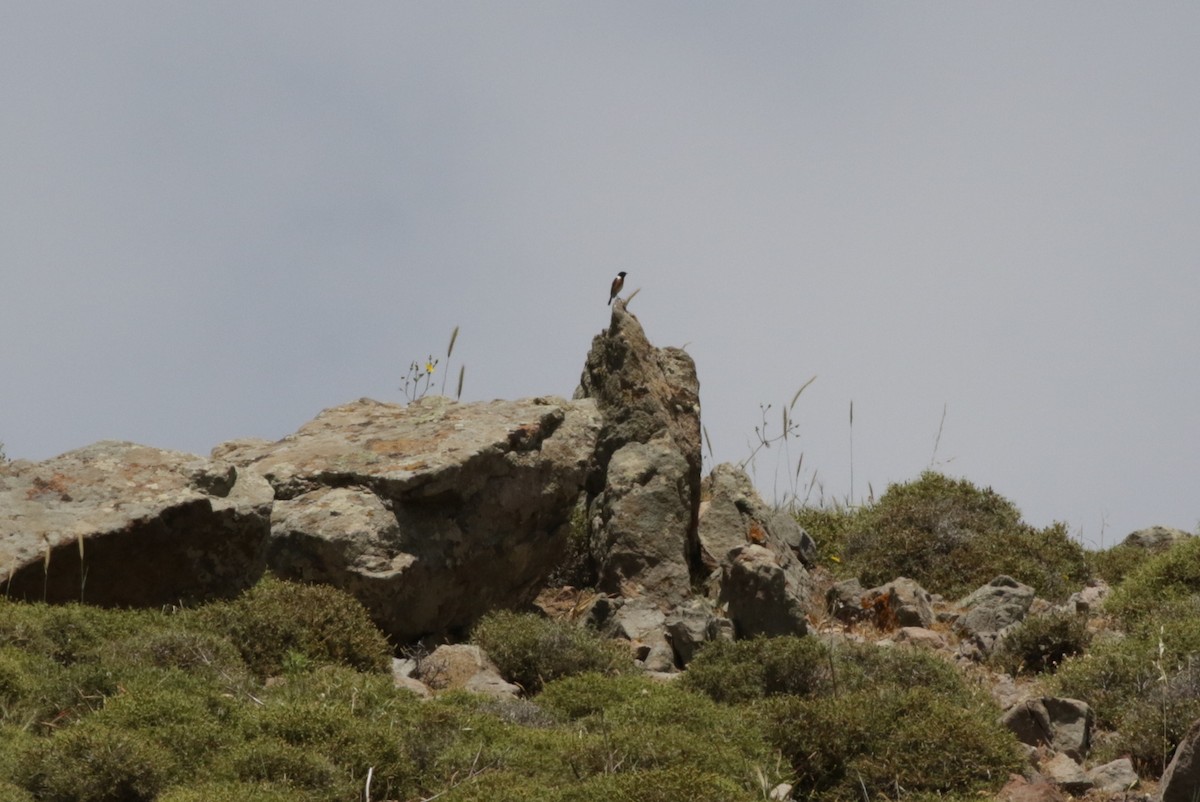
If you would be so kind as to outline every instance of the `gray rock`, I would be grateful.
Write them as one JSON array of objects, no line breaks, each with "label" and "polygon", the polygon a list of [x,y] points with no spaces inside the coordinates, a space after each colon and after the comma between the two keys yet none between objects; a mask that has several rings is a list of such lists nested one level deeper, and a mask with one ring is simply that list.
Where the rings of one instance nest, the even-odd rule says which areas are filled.
[{"label": "gray rock", "polygon": [[690,600],[666,616],[666,633],[673,649],[676,663],[681,666],[689,664],[701,646],[707,642],[720,639],[733,640],[733,624],[729,619],[716,615],[707,599],[697,599]]},{"label": "gray rock", "polygon": [[723,463],[715,467],[702,483],[702,492],[707,500],[701,505],[698,529],[701,559],[707,571],[717,570],[731,549],[749,543],[765,546],[778,554],[788,551],[804,565],[815,564],[816,544],[790,514],[773,509],[764,503],[745,472],[734,465]]},{"label": "gray rock", "polygon": [[1103,602],[1110,594],[1110,586],[1102,579],[1098,578],[1090,581],[1086,587],[1071,595],[1065,604],[1059,607],[1065,612],[1077,614],[1086,614],[1099,609]]},{"label": "gray rock", "polygon": [[1124,540],[1122,544],[1144,549],[1151,552],[1159,552],[1167,550],[1176,543],[1191,537],[1188,532],[1170,527],[1156,525],[1132,532]]},{"label": "gray rock", "polygon": [[1021,742],[1034,747],[1046,746],[1077,761],[1082,760],[1090,749],[1094,716],[1090,707],[1083,701],[1053,697],[1043,697],[1025,700],[1006,711],[1001,718],[1001,723],[1016,735]]},{"label": "gray rock", "polygon": [[593,339],[575,399],[593,399],[603,418],[588,485],[588,525],[599,590],[627,597],[647,594],[667,609],[690,597],[692,578],[701,575],[696,529],[700,498],[701,444],[698,384],[693,359],[678,348],[653,348],[636,318],[625,310],[624,302],[615,301],[609,328]]},{"label": "gray rock", "polygon": [[1196,789],[1200,789],[1200,718],[1191,725],[1179,744],[1160,782],[1161,802],[1195,802]]},{"label": "gray rock", "polygon": [[593,518],[592,554],[598,567],[598,590],[628,597],[650,594],[665,606],[673,606],[690,595],[691,577],[686,554],[687,533],[691,524],[691,514],[684,500],[687,495],[687,463],[667,440],[660,440],[649,443],[628,443],[612,454],[607,467],[605,489],[596,498],[592,508],[600,513]]},{"label": "gray rock", "polygon": [[356,595],[384,631],[401,644],[429,635],[462,632],[489,609],[518,607],[530,601],[565,553],[572,513],[582,489],[601,422],[593,402],[548,398],[461,405],[440,397],[428,397],[407,407],[364,400],[326,410],[278,444],[240,443],[221,450],[247,473],[265,478],[276,492],[267,562],[283,578],[329,583]]},{"label": "gray rock", "polygon": [[884,585],[865,591],[860,598],[860,607],[875,619],[875,623],[880,629],[888,631],[901,627],[929,627],[934,620],[930,594],[912,579],[900,577]]},{"label": "gray rock", "polygon": [[863,608],[863,597],[866,591],[856,577],[836,583],[829,588],[826,594],[826,603],[828,612],[841,622],[848,624],[864,619],[869,615],[869,611]]},{"label": "gray rock", "polygon": [[1053,756],[1041,766],[1042,773],[1049,779],[1064,790],[1071,794],[1083,794],[1092,788],[1093,784],[1082,768],[1074,759],[1063,753],[1058,753]]},{"label": "gray rock", "polygon": [[749,544],[733,549],[727,556],[722,571],[719,600],[727,606],[728,616],[733,622],[737,637],[744,638],[756,636],[803,635],[807,633],[806,607],[812,588],[796,582],[796,575],[781,564],[776,554],[764,546]]},{"label": "gray rock", "polygon": [[491,696],[516,697],[521,691],[520,687],[504,681],[495,665],[478,646],[466,644],[440,646],[430,654],[419,661],[415,677],[434,691],[462,690]]},{"label": "gray rock", "polygon": [[955,626],[964,635],[996,634],[1008,626],[1023,620],[1034,599],[1034,589],[1006,576],[1000,576],[967,596],[957,604],[966,611],[957,619]]},{"label": "gray rock", "polygon": [[1102,792],[1111,793],[1127,791],[1132,789],[1139,783],[1139,778],[1133,768],[1132,761],[1128,758],[1121,758],[1087,770],[1087,778],[1092,782],[1095,789]]},{"label": "gray rock", "polygon": [[262,575],[272,493],[266,483],[226,462],[124,442],[104,441],[37,463],[21,461],[0,465],[0,581],[7,597],[52,602],[83,601],[97,605],[147,607],[232,596],[255,582]]},{"label": "gray rock", "polygon": [[895,635],[895,642],[900,643],[905,643],[930,649],[936,650],[946,647],[945,639],[938,633],[930,629],[919,627],[901,627]]},{"label": "gray rock", "polygon": [[[605,599],[611,606],[599,631],[608,637],[627,640],[631,643],[635,659],[641,667],[648,671],[659,673],[671,671],[675,669],[674,654],[666,635],[665,615],[651,599],[635,598],[615,602]],[[604,606],[598,603],[594,610]]]}]

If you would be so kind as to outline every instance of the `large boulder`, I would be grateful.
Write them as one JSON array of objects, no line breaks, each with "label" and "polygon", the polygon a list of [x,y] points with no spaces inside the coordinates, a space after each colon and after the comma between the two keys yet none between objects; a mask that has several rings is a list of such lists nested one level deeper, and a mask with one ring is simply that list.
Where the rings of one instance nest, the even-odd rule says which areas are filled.
[{"label": "large boulder", "polygon": [[599,591],[630,597],[648,595],[666,610],[690,596],[693,575],[699,572],[699,550],[696,535],[700,495],[701,437],[699,414],[699,385],[692,358],[679,348],[653,348],[635,316],[619,300],[614,302],[610,326],[594,338],[575,399],[593,399],[604,419],[595,448],[595,462],[587,483],[589,537]]},{"label": "large boulder", "polygon": [[594,403],[548,398],[461,404],[439,397],[429,397],[405,407],[366,399],[326,410],[279,443],[233,442],[213,452],[269,482],[276,495],[266,562],[283,578],[334,584],[358,597],[381,628],[398,643],[429,635],[460,634],[491,608],[520,606],[531,601],[565,553],[572,513],[581,492],[601,422]]},{"label": "large boulder", "polygon": [[797,573],[788,571],[780,562],[776,554],[766,547],[753,543],[733,549],[727,556],[721,575],[719,601],[723,604],[739,638],[758,636],[806,635],[807,631],[807,615],[812,589],[807,582],[797,583]]},{"label": "large boulder", "polygon": [[272,492],[265,482],[227,462],[125,442],[103,441],[36,464],[22,460],[0,466],[0,582],[6,597],[54,602],[81,601],[98,605],[149,607],[233,596],[262,577]]},{"label": "large boulder", "polygon": [[1077,762],[1082,760],[1090,749],[1094,717],[1092,709],[1084,701],[1055,697],[1042,697],[1027,700],[1010,708],[1001,718],[1001,723],[1013,733],[1019,741],[1033,747],[1046,747],[1066,755]]}]

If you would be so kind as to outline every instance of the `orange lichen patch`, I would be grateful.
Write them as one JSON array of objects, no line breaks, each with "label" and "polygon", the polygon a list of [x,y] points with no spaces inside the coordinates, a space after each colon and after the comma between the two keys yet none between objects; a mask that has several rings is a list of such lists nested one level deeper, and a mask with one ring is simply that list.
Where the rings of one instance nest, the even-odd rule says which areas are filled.
[{"label": "orange lichen patch", "polygon": [[747,536],[748,542],[759,545],[765,545],[767,538],[767,534],[764,528],[756,521],[752,521],[748,529]]},{"label": "orange lichen patch", "polygon": [[528,423],[518,427],[509,433],[508,438],[510,445],[516,448],[527,447],[536,443],[540,437],[541,431],[541,425],[537,423]]},{"label": "orange lichen patch", "polygon": [[871,611],[872,619],[876,627],[883,631],[891,631],[898,628],[898,621],[896,612],[893,607],[891,594],[882,594],[872,598],[864,596],[861,601],[862,609]]},{"label": "orange lichen patch", "polygon": [[369,451],[379,454],[395,455],[416,453],[431,448],[434,444],[432,438],[401,438],[388,440],[380,439],[374,439],[366,441],[365,446]]},{"label": "orange lichen patch", "polygon": [[61,501],[72,501],[71,496],[68,492],[65,475],[60,472],[54,474],[48,479],[37,477],[32,478],[32,486],[26,491],[26,498],[30,500],[41,498],[48,495],[57,495]]}]

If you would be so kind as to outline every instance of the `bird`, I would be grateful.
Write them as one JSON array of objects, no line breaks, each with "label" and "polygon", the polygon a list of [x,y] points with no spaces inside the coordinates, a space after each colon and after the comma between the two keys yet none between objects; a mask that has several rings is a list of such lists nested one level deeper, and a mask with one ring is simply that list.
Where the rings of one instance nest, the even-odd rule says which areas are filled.
[{"label": "bird", "polygon": [[611,283],[610,296],[608,303],[610,305],[620,292],[623,286],[626,273],[625,271],[620,271]]}]

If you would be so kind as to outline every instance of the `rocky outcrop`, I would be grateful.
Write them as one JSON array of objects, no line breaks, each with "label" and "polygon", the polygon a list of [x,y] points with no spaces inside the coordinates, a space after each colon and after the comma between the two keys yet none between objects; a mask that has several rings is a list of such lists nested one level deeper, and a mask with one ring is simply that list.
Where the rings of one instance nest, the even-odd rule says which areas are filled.
[{"label": "rocky outcrop", "polygon": [[1155,525],[1134,532],[1128,535],[1121,544],[1124,545],[1144,549],[1153,553],[1165,551],[1175,544],[1192,536],[1188,532],[1170,527]]},{"label": "rocky outcrop", "polygon": [[694,573],[698,571],[697,517],[700,498],[701,454],[698,381],[692,359],[682,349],[651,347],[640,324],[620,300],[614,302],[610,326],[593,340],[575,399],[593,399],[603,419],[588,484],[587,512],[590,547],[596,570],[597,587],[602,591],[628,597],[650,595],[666,609],[689,597]]},{"label": "rocky outcrop", "polygon": [[7,597],[51,602],[82,601],[98,605],[151,607],[234,595],[258,580],[264,570],[272,489],[260,478],[241,472],[228,462],[121,442],[103,441],[39,463],[20,461],[0,466],[0,579]]},{"label": "rocky outcrop", "polygon": [[280,577],[333,584],[357,596],[384,631],[401,644],[427,635],[462,632],[489,609],[517,607],[530,601],[565,552],[572,512],[582,488],[601,421],[592,402],[544,398],[465,405],[434,396],[405,407],[365,399],[328,410],[279,443],[232,443],[213,452],[271,484],[277,498],[271,517],[267,562]]}]

